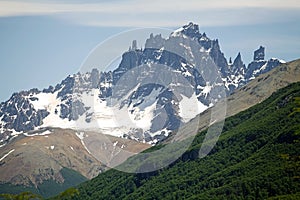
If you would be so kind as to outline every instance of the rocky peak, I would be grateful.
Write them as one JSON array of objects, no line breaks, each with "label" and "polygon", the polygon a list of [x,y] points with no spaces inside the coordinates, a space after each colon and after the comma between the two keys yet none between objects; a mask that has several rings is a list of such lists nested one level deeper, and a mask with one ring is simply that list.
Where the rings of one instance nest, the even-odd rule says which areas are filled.
[{"label": "rocky peak", "polygon": [[191,22],[187,25],[185,25],[183,26],[183,30],[182,32],[186,35],[192,38],[199,38],[201,35],[199,31],[199,25],[195,24]]},{"label": "rocky peak", "polygon": [[163,47],[165,43],[165,40],[166,39],[162,38],[161,34],[160,34],[153,36],[153,33],[151,33],[150,36],[151,37],[147,39],[145,45],[145,49],[152,48],[159,49]]},{"label": "rocky peak", "polygon": [[232,58],[230,56],[228,64],[230,65],[234,64],[232,62]]},{"label": "rocky peak", "polygon": [[258,61],[266,59],[265,58],[265,47],[261,46],[260,45],[259,49],[255,50],[254,53],[254,61]]},{"label": "rocky peak", "polygon": [[[206,44],[209,44],[210,42],[211,47],[207,49],[209,49],[209,54],[213,59],[216,64],[220,69],[221,73],[225,76],[227,76],[229,72],[228,69],[228,64],[223,52],[221,51],[218,40],[217,38],[216,40],[214,40],[206,42]],[[200,41],[200,44],[203,45],[204,45],[203,42]]]},{"label": "rocky peak", "polygon": [[244,65],[242,60],[240,52],[239,52],[237,56],[234,60],[233,65],[236,66],[243,66]]},{"label": "rocky peak", "polygon": [[171,35],[172,36],[185,35],[191,38],[195,38],[199,39],[202,36],[200,32],[199,31],[199,25],[197,24],[195,24],[191,22],[189,24],[185,25],[182,27],[174,31]]},{"label": "rocky peak", "polygon": [[276,67],[282,63],[284,63],[284,61],[276,59],[265,60],[265,47],[260,46],[259,49],[255,50],[254,53],[254,60],[247,66],[247,70],[245,75],[245,79],[248,81],[253,79],[261,74],[265,73]]},{"label": "rocky peak", "polygon": [[242,58],[240,52],[239,52],[237,56],[234,60],[234,61],[232,65],[232,69],[231,70],[234,75],[243,74],[244,74],[245,69],[246,67],[242,60]]},{"label": "rocky peak", "polygon": [[210,41],[210,40],[207,36],[205,32],[204,32],[200,38],[199,40],[202,41]]},{"label": "rocky peak", "polygon": [[129,47],[129,51],[133,51],[137,49],[137,41],[135,40],[132,41],[132,45],[133,46]]}]

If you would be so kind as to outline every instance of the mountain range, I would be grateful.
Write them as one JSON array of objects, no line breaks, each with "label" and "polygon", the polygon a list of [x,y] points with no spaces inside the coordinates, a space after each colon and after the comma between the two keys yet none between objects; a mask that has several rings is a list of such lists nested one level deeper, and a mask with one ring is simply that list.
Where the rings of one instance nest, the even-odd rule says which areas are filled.
[{"label": "mountain range", "polygon": [[[273,58],[265,61],[265,48],[261,46],[254,52],[253,61],[247,65],[243,64],[240,52],[234,60],[227,60],[221,50],[218,39],[213,40],[201,33],[197,24],[189,23],[171,33],[168,38],[153,34],[146,40],[144,49],[138,49],[135,40],[128,51],[124,52],[121,62],[114,71],[100,71],[94,68],[87,72],[70,75],[60,83],[43,90],[35,89],[15,93],[7,101],[0,103],[0,161],[1,173],[0,180],[3,188],[10,188],[14,185],[25,186],[41,193],[42,184],[51,181],[61,186],[70,178],[64,175],[65,169],[78,171],[79,181],[72,184],[76,184],[87,178],[91,178],[106,170],[106,166],[115,165],[115,157],[124,161],[129,157],[148,148],[152,145],[163,143],[167,143],[180,126],[189,126],[201,112],[198,128],[203,131],[209,124],[211,108],[216,105],[227,95],[228,99],[227,116],[231,116],[264,100],[274,92],[292,82],[299,81],[299,62],[286,63],[281,60]],[[133,153],[126,155],[120,153],[123,149]],[[60,191],[68,186],[61,187]]]},{"label": "mountain range", "polygon": [[[197,24],[190,23],[175,31],[167,38],[162,38],[160,34],[153,37],[152,33],[146,42],[144,49],[139,49],[134,45],[122,55],[121,62],[115,71],[100,72],[95,68],[88,72],[71,75],[55,86],[51,86],[41,91],[36,89],[14,93],[10,99],[0,104],[0,146],[4,145],[13,137],[46,127],[89,129],[101,129],[102,133],[120,137],[129,138],[153,144],[165,138],[168,133],[178,128],[178,124],[186,122],[213,105],[215,98],[212,93],[220,84],[224,84],[226,94],[230,94],[236,89],[244,85],[259,75],[267,72],[285,61],[276,59],[265,60],[265,50],[263,46],[254,52],[254,60],[247,66],[243,63],[240,52],[233,62],[227,60],[221,51],[218,40],[210,40],[205,33],[201,34]],[[220,73],[219,77],[207,78],[205,74],[201,74],[199,69],[195,65],[197,61],[188,61],[189,57],[200,55],[207,59],[212,59]],[[133,119],[134,125],[130,126],[111,122],[112,115],[121,110],[126,104],[129,117]],[[172,73],[170,82],[162,83],[157,81],[158,73],[162,73],[162,68],[157,71],[149,69],[159,67],[158,65],[168,66],[167,73]],[[180,110],[184,105],[195,101],[199,104],[198,111],[190,114]],[[180,81],[188,85],[193,91],[182,91],[184,87],[169,85],[174,84],[180,85]],[[167,117],[163,115],[162,106],[167,112]],[[159,120],[165,120],[164,124],[157,125]],[[195,44],[199,54],[191,48]],[[109,105],[114,99],[118,102],[113,105]],[[214,65],[209,63],[199,63],[203,65]],[[202,66],[205,70],[208,71],[208,66]],[[138,126],[142,123],[147,124],[146,126]],[[122,83],[126,80],[126,88]],[[182,54],[192,54],[186,57]],[[180,93],[176,96],[172,93]],[[223,80],[213,80],[219,78]],[[115,109],[116,105],[120,106]]]}]

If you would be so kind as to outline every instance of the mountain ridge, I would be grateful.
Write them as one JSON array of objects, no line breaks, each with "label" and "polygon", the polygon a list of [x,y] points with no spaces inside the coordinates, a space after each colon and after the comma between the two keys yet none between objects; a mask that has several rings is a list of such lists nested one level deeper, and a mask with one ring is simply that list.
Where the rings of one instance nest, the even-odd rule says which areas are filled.
[{"label": "mountain ridge", "polygon": [[[261,74],[258,78],[253,80],[246,85],[238,89],[229,96],[226,100],[226,107],[227,105],[226,113],[226,117],[232,116],[261,102],[270,96],[279,89],[285,87],[289,84],[294,83],[300,81],[300,59],[289,62],[281,64],[281,65],[267,73]],[[198,123],[199,130],[201,131],[207,128],[210,124],[211,113],[211,109],[209,109],[204,112],[191,121],[196,121],[193,123]],[[173,137],[171,137],[162,143],[167,142]]]}]

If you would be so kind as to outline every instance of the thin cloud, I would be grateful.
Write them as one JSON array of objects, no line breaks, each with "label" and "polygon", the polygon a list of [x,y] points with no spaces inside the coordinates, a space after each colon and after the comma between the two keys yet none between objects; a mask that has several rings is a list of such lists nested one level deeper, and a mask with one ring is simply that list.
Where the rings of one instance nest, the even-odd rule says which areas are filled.
[{"label": "thin cloud", "polygon": [[162,1],[158,0],[125,0],[123,1],[109,1],[97,3],[71,3],[63,3],[44,1],[35,1],[31,2],[19,1],[0,1],[0,17],[45,15],[49,15],[68,20],[73,23],[77,23],[90,26],[128,26],[132,27],[149,26],[175,26],[181,23],[186,23],[186,21],[200,21],[202,25],[230,25],[270,21],[270,18],[275,19],[280,18],[280,13],[290,9],[292,13],[298,12],[300,8],[300,1],[296,0],[254,0],[250,1],[232,0],[225,1],[223,0],[191,0],[187,1],[177,0],[166,0]]}]

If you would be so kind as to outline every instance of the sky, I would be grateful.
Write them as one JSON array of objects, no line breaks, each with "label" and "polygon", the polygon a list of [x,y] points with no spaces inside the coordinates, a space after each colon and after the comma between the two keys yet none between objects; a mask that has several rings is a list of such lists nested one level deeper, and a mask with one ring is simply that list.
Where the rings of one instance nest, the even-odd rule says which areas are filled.
[{"label": "sky", "polygon": [[[249,63],[252,59],[254,50],[261,45],[266,46],[266,58],[276,57],[288,61],[300,58],[300,1],[296,0],[188,0],[108,0],[63,0],[57,1],[27,0],[0,0],[0,102],[7,100],[15,92],[36,88],[42,89],[58,83],[70,74],[74,74],[79,70],[87,56],[98,44],[108,40],[123,32],[139,28],[154,28],[175,29],[191,21],[200,25],[200,32],[206,32],[207,36],[213,39],[218,38],[222,50],[227,58],[236,56],[240,51],[245,64]],[[132,41],[127,41],[129,46]]]}]

